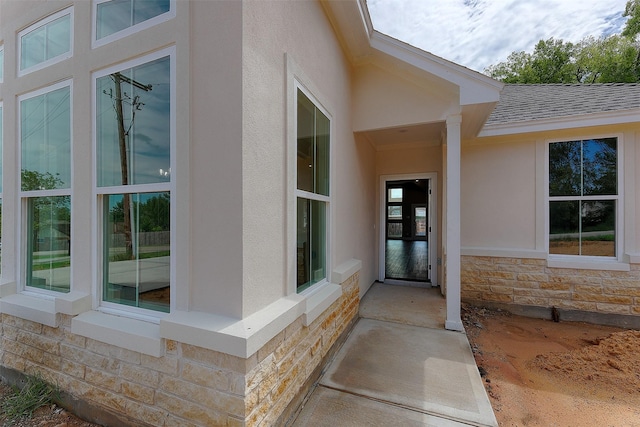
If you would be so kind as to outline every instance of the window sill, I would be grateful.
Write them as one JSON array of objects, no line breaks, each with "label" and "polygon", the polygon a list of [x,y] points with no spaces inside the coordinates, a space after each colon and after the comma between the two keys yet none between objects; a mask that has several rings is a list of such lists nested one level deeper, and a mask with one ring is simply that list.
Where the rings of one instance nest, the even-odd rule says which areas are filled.
[{"label": "window sill", "polygon": [[82,336],[129,350],[156,357],[163,356],[163,343],[160,334],[160,327],[156,324],[139,320],[93,311],[88,311],[73,318],[71,324],[71,332]]},{"label": "window sill", "polygon": [[[24,319],[36,322],[52,327],[57,327],[57,313],[72,315],[76,315],[91,308],[91,299],[89,294],[78,292],[73,292],[66,294],[62,294],[59,296],[41,296],[15,293],[11,295],[4,295],[0,301],[0,312]],[[15,290],[15,284],[4,284],[0,293],[2,294],[11,290]]]},{"label": "window sill", "polygon": [[339,299],[342,294],[342,287],[338,284],[326,282],[316,288],[311,288],[310,292],[301,294],[301,296],[305,297],[305,310],[303,316],[303,322],[304,326],[308,326],[336,301]]},{"label": "window sill", "polygon": [[547,267],[552,268],[580,269],[587,270],[621,271],[630,271],[630,266],[628,263],[624,263],[614,260],[609,261],[588,259],[580,260],[553,258],[547,258]]},{"label": "window sill", "polygon": [[304,304],[304,298],[300,295],[294,295],[280,299],[252,315],[240,320],[224,316],[201,312],[176,311],[167,316],[160,321],[160,333],[162,337],[224,353],[243,358],[247,358],[256,352],[266,344],[274,337],[303,314]]}]

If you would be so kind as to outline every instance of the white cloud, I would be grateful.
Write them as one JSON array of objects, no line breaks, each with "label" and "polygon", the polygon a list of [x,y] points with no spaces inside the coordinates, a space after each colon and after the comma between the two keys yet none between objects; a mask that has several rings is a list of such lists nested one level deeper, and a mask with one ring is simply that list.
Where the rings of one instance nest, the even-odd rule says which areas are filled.
[{"label": "white cloud", "polygon": [[447,59],[481,72],[488,66],[505,60],[512,51],[532,51],[538,40],[552,37],[566,41],[576,42],[590,35],[597,37],[620,32],[626,19],[621,16],[627,0],[411,0],[368,0],[368,6],[375,29]]}]

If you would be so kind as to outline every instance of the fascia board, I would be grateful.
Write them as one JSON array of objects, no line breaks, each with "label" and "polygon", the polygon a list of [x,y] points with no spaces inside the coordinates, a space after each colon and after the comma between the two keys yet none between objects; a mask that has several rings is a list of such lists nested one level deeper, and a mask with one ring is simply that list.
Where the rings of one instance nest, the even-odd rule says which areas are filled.
[{"label": "fascia board", "polygon": [[631,110],[608,112],[578,116],[561,117],[538,120],[533,120],[485,126],[477,137],[489,137],[528,133],[588,127],[610,125],[640,123],[640,108]]},{"label": "fascia board", "polygon": [[504,84],[474,71],[446,60],[374,30],[370,36],[370,44],[372,48],[418,68],[460,87],[460,105],[495,102],[499,100],[500,92],[504,86]]}]

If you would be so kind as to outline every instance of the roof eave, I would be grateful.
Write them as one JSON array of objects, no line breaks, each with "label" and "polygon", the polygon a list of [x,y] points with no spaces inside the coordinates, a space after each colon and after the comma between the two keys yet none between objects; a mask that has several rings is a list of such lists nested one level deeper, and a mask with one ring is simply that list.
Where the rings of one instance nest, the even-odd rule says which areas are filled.
[{"label": "roof eave", "polygon": [[580,115],[559,117],[544,119],[532,120],[490,125],[485,125],[478,135],[478,138],[502,136],[520,134],[580,128],[599,126],[627,124],[640,123],[640,108],[619,111],[614,111]]}]

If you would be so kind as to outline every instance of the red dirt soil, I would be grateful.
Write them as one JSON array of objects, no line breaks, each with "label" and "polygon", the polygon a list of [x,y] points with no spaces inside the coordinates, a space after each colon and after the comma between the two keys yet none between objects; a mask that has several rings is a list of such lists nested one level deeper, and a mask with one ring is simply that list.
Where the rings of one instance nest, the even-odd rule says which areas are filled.
[{"label": "red dirt soil", "polygon": [[465,306],[463,312],[467,332],[479,369],[485,380],[485,386],[500,426],[604,426],[640,426],[640,331],[636,331],[582,323],[550,321],[523,317]]}]

